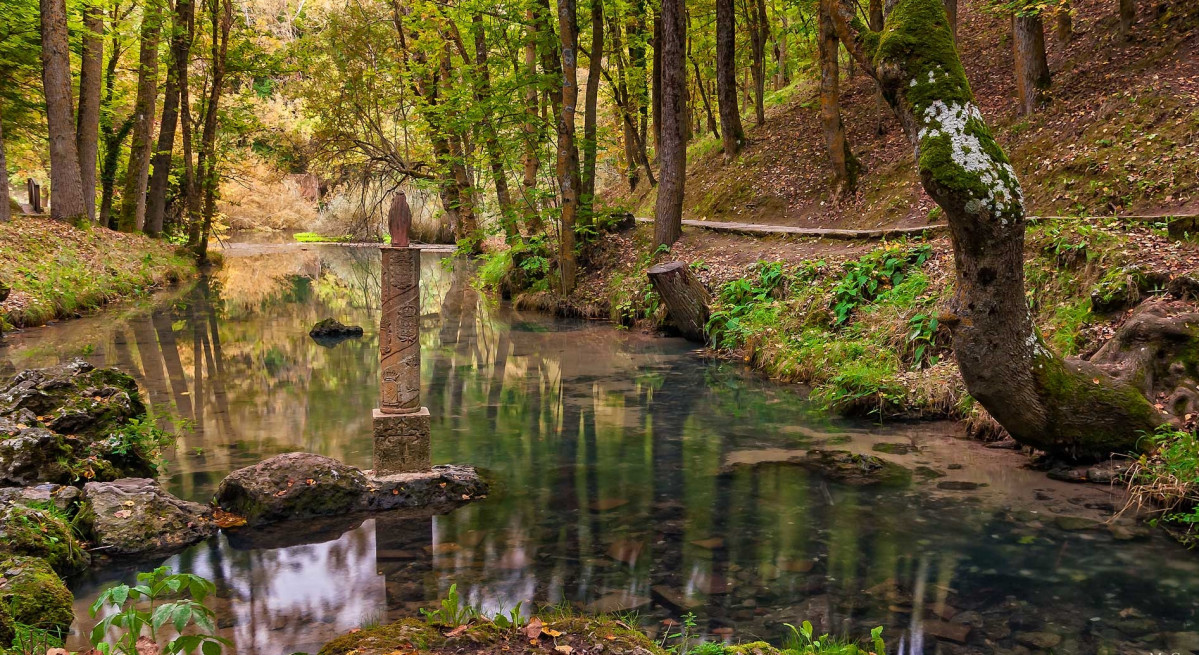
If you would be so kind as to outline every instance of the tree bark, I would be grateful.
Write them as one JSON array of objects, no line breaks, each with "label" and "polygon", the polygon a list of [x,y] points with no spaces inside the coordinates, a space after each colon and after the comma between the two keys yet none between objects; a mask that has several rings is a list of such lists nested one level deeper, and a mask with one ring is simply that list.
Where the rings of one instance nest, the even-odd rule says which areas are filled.
[{"label": "tree bark", "polygon": [[178,121],[181,84],[181,75],[186,75],[191,43],[191,27],[194,15],[194,5],[191,0],[175,0],[174,17],[172,22],[171,43],[171,61],[168,70],[164,93],[164,101],[157,147],[153,157],[153,170],[149,184],[149,194],[146,203],[146,213],[145,232],[152,236],[159,236],[164,229],[167,190]]},{"label": "tree bark", "polygon": [[839,42],[827,7],[822,3],[818,13],[818,36],[821,73],[820,98],[822,128],[834,176],[834,195],[841,197],[851,195],[856,191],[857,183],[862,167],[853,153],[847,140],[839,106]]},{"label": "tree bark", "polygon": [[45,95],[51,169],[51,216],[56,219],[78,224],[86,223],[87,217],[79,162],[71,87],[70,55],[65,0],[40,0],[40,22],[42,41],[42,76]]},{"label": "tree bark", "polygon": [[690,57],[695,75],[695,79],[702,102],[704,106],[707,125],[707,129],[712,132],[718,140],[720,136],[717,122],[706,91],[704,87],[698,64],[694,57]]},{"label": "tree bark", "polygon": [[103,16],[99,7],[89,1],[83,4],[83,32],[81,36],[81,65],[76,137],[81,177],[81,186],[85,208],[89,221],[96,221],[96,196],[100,107],[103,69]]},{"label": "tree bark", "polygon": [[661,26],[659,43],[661,79],[661,134],[659,146],[660,181],[655,211],[655,246],[672,245],[681,235],[681,220],[685,186],[686,144],[684,138],[686,68],[684,59],[686,32],[684,0],[663,0],[661,4]]},{"label": "tree bark", "polygon": [[530,233],[540,232],[542,228],[536,191],[538,171],[540,167],[538,151],[541,140],[540,119],[538,109],[538,86],[535,82],[537,75],[536,65],[538,36],[535,11],[531,6],[526,13],[527,25],[524,46],[524,72],[528,79],[525,97],[525,107],[523,171],[522,181],[526,220]]},{"label": "tree bark", "polygon": [[855,3],[840,0],[834,16],[837,29],[859,63],[878,81],[913,145],[922,185],[947,215],[955,258],[955,291],[941,322],[951,330],[953,349],[968,391],[1017,441],[1067,458],[1096,458],[1115,451],[1137,450],[1140,437],[1166,420],[1134,386],[1117,380],[1087,361],[1068,361],[1050,351],[1032,321],[1025,294],[1023,261],[1025,220],[1022,190],[1012,167],[979,112],[955,49],[940,0],[898,0],[880,37],[869,38],[854,21]]},{"label": "tree bark", "polygon": [[760,126],[765,123],[764,104],[765,74],[765,46],[769,29],[764,0],[748,0],[750,4],[746,10],[749,15],[749,22],[752,55],[750,71],[753,83],[753,91],[756,125]]},{"label": "tree bark", "polygon": [[1136,11],[1135,0],[1118,0],[1119,4],[1119,36],[1121,40],[1130,40],[1132,27],[1136,20]]},{"label": "tree bark", "polygon": [[1043,24],[1040,14],[1026,16],[1012,15],[1013,37],[1013,49],[1019,101],[1023,114],[1030,115],[1046,101],[1045,92],[1051,84],[1051,77],[1047,61]]},{"label": "tree bark", "polygon": [[654,17],[653,46],[653,66],[651,95],[653,132],[655,148],[655,161],[660,162],[662,109],[662,18],[659,10]]},{"label": "tree bark", "polygon": [[1073,39],[1073,32],[1072,7],[1069,0],[1063,0],[1057,7],[1054,14],[1055,32],[1055,37],[1059,44],[1067,44]]},{"label": "tree bark", "polygon": [[215,144],[219,127],[219,104],[225,81],[228,43],[232,24],[232,5],[230,0],[212,0],[210,13],[211,35],[211,84],[203,116],[203,129],[197,166],[199,187],[203,194],[202,224],[197,235],[196,252],[199,262],[206,262],[209,238],[211,233],[220,178]]},{"label": "tree bark", "polygon": [[739,152],[745,138],[738,105],[736,81],[735,21],[734,0],[716,0],[716,67],[717,101],[720,117],[723,149],[726,159],[731,159]]},{"label": "tree bark", "polygon": [[578,152],[575,140],[576,119],[575,112],[578,98],[577,75],[577,9],[575,0],[558,0],[558,6],[562,72],[561,91],[561,110],[557,120],[558,138],[557,169],[560,197],[559,263],[563,294],[569,294],[574,290],[576,279],[575,233],[580,197],[580,180]]},{"label": "tree bark", "polygon": [[157,93],[158,51],[162,20],[162,10],[158,0],[150,0],[144,4],[140,33],[140,39],[137,94],[133,112],[135,118],[122,197],[118,218],[118,229],[126,233],[143,229],[144,223],[150,159],[153,146],[153,132]]},{"label": "tree bark", "polygon": [[946,13],[952,39],[957,43],[958,15],[958,0],[943,0],[943,5]]},{"label": "tree bark", "polygon": [[[5,223],[11,221],[11,203],[12,205],[8,168],[7,170],[6,150],[3,131],[2,106],[0,104],[0,200],[4,201],[0,209],[0,223]],[[0,291],[6,295],[6,292]],[[1,298],[0,302],[4,302]]]},{"label": "tree bark", "polygon": [[648,278],[665,305],[670,321],[683,337],[693,341],[706,342],[706,328],[709,318],[710,297],[707,290],[690,269],[687,263],[676,261],[655,265],[648,270]]},{"label": "tree bark", "polygon": [[500,220],[507,242],[512,243],[521,238],[516,219],[516,208],[513,203],[509,188],[497,131],[495,125],[487,45],[482,14],[475,12],[472,17],[472,28],[475,50],[475,97],[483,112],[483,119],[480,124],[492,176],[492,180],[500,213]]},{"label": "tree bark", "polygon": [[583,145],[582,184],[580,196],[580,214],[583,221],[590,222],[595,194],[597,170],[598,106],[598,98],[604,52],[603,0],[591,0],[591,21],[592,33],[587,86],[586,90]]},{"label": "tree bark", "polygon": [[613,87],[615,100],[622,129],[622,138],[626,163],[626,178],[630,191],[635,191],[639,182],[638,164],[645,156],[644,152],[638,152],[638,130],[634,117],[634,111],[629,92],[627,81],[627,74],[624,62],[622,39],[620,24],[616,18],[611,18],[610,30],[612,41],[610,58],[615,60],[617,76],[614,84],[610,78],[609,83]]}]

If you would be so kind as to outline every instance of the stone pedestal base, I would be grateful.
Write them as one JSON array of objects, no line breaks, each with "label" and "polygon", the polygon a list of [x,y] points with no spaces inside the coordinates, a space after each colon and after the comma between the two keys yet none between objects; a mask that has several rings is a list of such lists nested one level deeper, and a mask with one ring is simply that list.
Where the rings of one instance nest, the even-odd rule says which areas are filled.
[{"label": "stone pedestal base", "polygon": [[431,465],[430,444],[430,414],[428,408],[422,407],[418,412],[407,414],[386,414],[375,408],[373,415],[374,453],[375,476],[383,476],[429,469]]}]

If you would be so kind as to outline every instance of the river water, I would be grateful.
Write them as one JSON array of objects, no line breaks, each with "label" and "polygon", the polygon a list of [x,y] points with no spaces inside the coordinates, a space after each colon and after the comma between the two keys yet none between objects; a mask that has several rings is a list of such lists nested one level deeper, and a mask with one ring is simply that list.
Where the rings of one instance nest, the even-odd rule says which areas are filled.
[{"label": "river water", "polygon": [[[785,639],[788,624],[810,619],[819,630],[862,635],[875,625],[886,626],[890,652],[1003,653],[1048,646],[1058,653],[1184,651],[1199,647],[1199,557],[1124,518],[1113,527],[1103,523],[1124,501],[1116,489],[1054,482],[1026,468],[1019,453],[986,449],[964,438],[953,423],[875,424],[832,419],[811,410],[800,390],[770,383],[737,365],[706,360],[684,341],[512,310],[475,292],[466,266],[429,251],[422,258],[423,397],[432,414],[434,463],[464,463],[483,468],[494,486],[487,498],[434,518],[350,517],[219,535],[164,562],[215,580],[220,631],[244,654],[315,653],[325,641],[352,628],[413,614],[444,597],[453,583],[469,603],[491,613],[522,605],[568,604],[586,611],[630,611],[654,635],[663,622],[693,611],[700,632],[735,641]],[[180,434],[162,481],[179,497],[207,502],[224,474],[275,454],[302,449],[370,468],[372,411],[377,397],[378,253],[375,248],[242,244],[229,247],[224,268],[196,284],[109,309],[99,315],[11,335],[0,349],[0,371],[47,365],[75,356],[131,372],[141,385],[160,424]],[[917,471],[910,483],[884,488],[840,485],[786,462],[812,447],[870,453]],[[70,581],[77,598],[76,647],[91,624],[86,608],[100,590],[162,560],[113,564]],[[366,328],[365,336],[327,349],[306,336],[310,325],[329,316]]]}]

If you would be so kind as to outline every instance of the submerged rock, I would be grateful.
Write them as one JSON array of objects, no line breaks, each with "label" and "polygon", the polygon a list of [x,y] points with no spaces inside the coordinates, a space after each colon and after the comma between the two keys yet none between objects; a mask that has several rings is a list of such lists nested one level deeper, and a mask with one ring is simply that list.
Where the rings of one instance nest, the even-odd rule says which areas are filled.
[{"label": "submerged rock", "polygon": [[364,330],[358,326],[347,326],[332,318],[327,318],[315,324],[308,334],[319,344],[326,347],[332,347],[347,339],[361,337]]},{"label": "submerged rock", "polygon": [[133,379],[114,369],[96,369],[82,360],[77,359],[54,367],[21,371],[0,389],[0,470],[0,486],[23,486],[39,482],[70,484],[82,479],[109,480],[132,476],[152,476],[155,444],[151,443],[152,430],[142,429],[133,422],[145,418],[146,410]]},{"label": "submerged rock", "polygon": [[65,635],[74,619],[73,596],[66,586],[46,561],[33,557],[17,556],[0,561],[0,602],[8,608],[14,621],[60,635]]},{"label": "submerged rock", "polygon": [[72,530],[63,518],[47,510],[12,504],[0,508],[0,558],[23,555],[45,559],[54,570],[61,575],[70,575],[84,569],[91,558],[80,546]]},{"label": "submerged rock", "polygon": [[462,466],[435,466],[428,470],[373,478],[359,469],[327,457],[306,453],[287,453],[233,472],[219,486],[216,497],[218,505],[226,511],[245,517],[248,525],[259,525],[287,519],[300,519],[366,511],[381,511],[405,508],[449,508],[487,493],[487,487],[474,468]]},{"label": "submerged rock", "polygon": [[806,456],[796,462],[805,468],[831,480],[855,486],[892,485],[905,485],[911,480],[911,472],[904,467],[889,461],[870,455],[853,454],[847,451],[838,451],[810,450]]},{"label": "submerged rock", "polygon": [[210,536],[216,532],[218,526],[213,522],[211,509],[203,505],[182,500],[165,491],[155,480],[143,478],[127,478],[111,482],[90,482],[84,488],[84,499],[76,522],[80,527],[107,556],[158,555],[176,551]]}]

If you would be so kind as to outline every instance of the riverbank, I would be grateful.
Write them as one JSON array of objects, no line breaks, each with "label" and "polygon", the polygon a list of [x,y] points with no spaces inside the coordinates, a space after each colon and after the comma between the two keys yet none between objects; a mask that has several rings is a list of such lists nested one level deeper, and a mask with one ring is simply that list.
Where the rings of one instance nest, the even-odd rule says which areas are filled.
[{"label": "riverbank", "polygon": [[37,326],[51,320],[71,318],[124,297],[139,296],[196,274],[195,263],[172,244],[140,235],[122,233],[99,227],[83,230],[43,217],[15,216],[11,222],[0,224],[0,284],[10,288],[7,298],[0,302],[0,328]]}]

